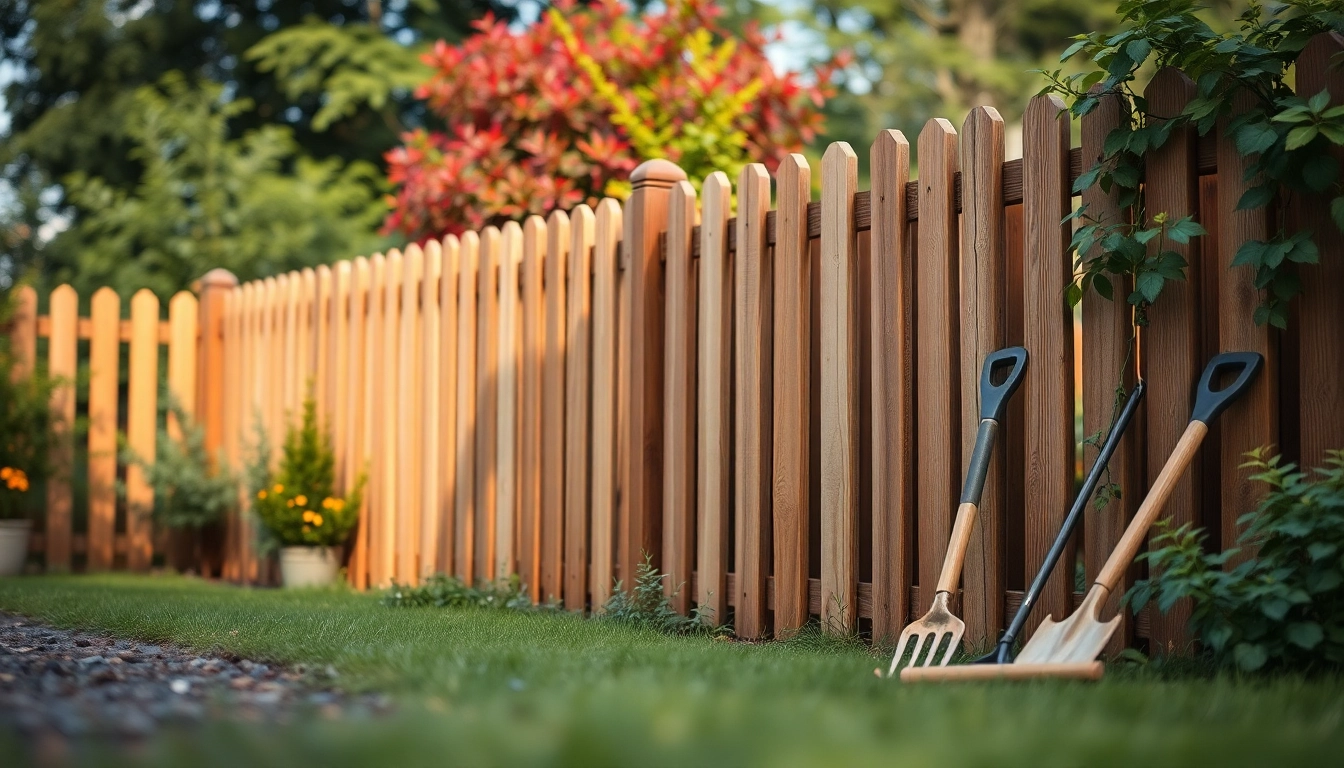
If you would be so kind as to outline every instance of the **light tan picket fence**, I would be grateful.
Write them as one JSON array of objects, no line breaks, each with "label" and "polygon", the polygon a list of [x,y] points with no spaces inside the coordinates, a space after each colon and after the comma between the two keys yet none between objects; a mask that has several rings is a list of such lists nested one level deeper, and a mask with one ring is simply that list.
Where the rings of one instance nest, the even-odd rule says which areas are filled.
[{"label": "light tan picket fence", "polygon": [[[697,192],[671,162],[649,161],[635,171],[630,199],[610,201],[238,286],[217,272],[203,283],[197,412],[231,461],[241,463],[258,419],[274,439],[292,419],[310,385],[335,439],[341,484],[367,471],[370,486],[347,566],[358,588],[414,583],[436,571],[481,581],[517,572],[535,600],[559,600],[570,609],[598,609],[647,555],[665,573],[678,611],[698,606],[745,637],[788,633],[815,617],[831,632],[867,628],[885,638],[926,609],[942,558],[975,428],[976,381],[984,355],[1004,345],[1024,344],[1032,355],[1026,378],[1003,427],[964,575],[960,606],[972,644],[993,638],[1042,561],[1094,451],[1078,456],[1074,398],[1081,400],[1086,435],[1109,424],[1116,385],[1133,381],[1128,306],[1089,295],[1082,301],[1080,353],[1063,290],[1070,280],[1071,184],[1096,158],[1120,111],[1108,103],[1083,120],[1081,147],[1071,149],[1069,116],[1057,98],[1038,95],[1025,110],[1022,160],[1004,161],[1004,123],[990,107],[973,110],[958,131],[946,120],[931,120],[918,135],[919,179],[910,181],[909,142],[887,130],[871,145],[872,190],[857,189],[857,158],[848,144],[832,144],[821,161],[821,200],[811,201],[812,170],[800,155],[782,159],[773,178],[761,164],[746,167],[735,182],[713,173]],[[1189,280],[1168,284],[1142,340],[1147,402],[1111,465],[1123,499],[1088,514],[1078,542],[1087,577],[1096,573],[1185,425],[1198,372],[1218,350],[1255,350],[1267,356],[1266,372],[1220,422],[1166,509],[1172,521],[1206,524],[1221,548],[1236,541],[1235,521],[1260,493],[1240,466],[1244,452],[1268,443],[1311,466],[1344,437],[1344,397],[1338,373],[1344,354],[1344,245],[1321,200],[1300,200],[1292,215],[1316,230],[1322,264],[1301,267],[1306,289],[1287,333],[1255,325],[1252,274],[1229,265],[1241,242],[1269,235],[1267,211],[1236,211],[1247,160],[1217,135],[1178,134],[1147,160],[1148,210],[1195,216],[1211,234],[1178,249],[1190,263]],[[1298,61],[1298,90],[1344,98],[1339,71],[1326,68],[1342,38],[1323,34]],[[225,577],[266,581],[267,565],[254,554],[245,502],[226,532]],[[1126,621],[1119,643],[1146,636],[1154,649],[1184,646],[1184,617],[1179,611]],[[1194,94],[1194,85],[1177,71],[1163,71],[1145,91],[1153,110],[1175,114]],[[1066,613],[1075,597],[1071,555],[1053,576],[1034,618]],[[68,355],[73,298],[54,298],[50,334]],[[1116,200],[1093,189],[1082,194],[1092,216],[1114,220]],[[106,508],[90,522],[90,542],[107,534]]]}]

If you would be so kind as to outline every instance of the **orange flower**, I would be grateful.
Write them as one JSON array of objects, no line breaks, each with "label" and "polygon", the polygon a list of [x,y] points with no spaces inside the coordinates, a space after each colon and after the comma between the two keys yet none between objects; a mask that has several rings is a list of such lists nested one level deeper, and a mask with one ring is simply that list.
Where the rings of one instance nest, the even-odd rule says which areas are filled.
[{"label": "orange flower", "polygon": [[305,506],[308,501],[307,496],[300,494],[294,500],[295,503],[300,506]]},{"label": "orange flower", "polygon": [[313,514],[313,526],[321,527],[323,523],[323,517],[319,514]]},{"label": "orange flower", "polygon": [[267,491],[264,489],[258,491],[257,498],[263,500],[267,498]]},{"label": "orange flower", "polygon": [[14,471],[11,467],[5,466],[7,467],[0,468],[0,479],[8,480],[12,475]]}]

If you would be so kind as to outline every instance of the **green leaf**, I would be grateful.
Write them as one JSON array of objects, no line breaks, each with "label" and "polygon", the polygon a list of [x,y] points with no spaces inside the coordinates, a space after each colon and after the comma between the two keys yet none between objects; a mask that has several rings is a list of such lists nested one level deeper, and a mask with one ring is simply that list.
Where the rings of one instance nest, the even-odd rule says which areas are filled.
[{"label": "green leaf", "polygon": [[1071,58],[1089,44],[1090,41],[1084,36],[1080,36],[1080,39],[1078,39],[1065,50],[1060,56],[1059,61],[1064,62]]},{"label": "green leaf", "polygon": [[1289,624],[1285,629],[1285,636],[1291,643],[1309,651],[1318,645],[1324,638],[1324,634],[1320,625],[1315,622],[1295,622]]},{"label": "green leaf", "polygon": [[1168,226],[1167,237],[1174,242],[1181,244],[1187,244],[1193,237],[1204,236],[1209,233],[1191,216],[1187,216]]},{"label": "green leaf", "polygon": [[1242,671],[1253,672],[1263,667],[1267,660],[1265,649],[1260,644],[1238,643],[1234,649],[1234,661]]},{"label": "green leaf", "polygon": [[1344,196],[1338,196],[1331,200],[1331,216],[1336,226],[1339,230],[1344,231]]},{"label": "green leaf", "polygon": [[1081,301],[1083,294],[1081,287],[1076,283],[1071,283],[1066,289],[1066,299],[1067,303],[1070,308],[1077,306]]},{"label": "green leaf", "polygon": [[1133,133],[1126,127],[1117,127],[1109,132],[1103,144],[1103,154],[1110,158],[1126,148]]},{"label": "green leaf", "polygon": [[1261,241],[1255,240],[1248,240],[1238,250],[1230,266],[1247,266],[1258,267],[1262,264],[1263,256],[1267,244]]},{"label": "green leaf", "polygon": [[1263,614],[1272,621],[1281,621],[1286,615],[1290,607],[1290,603],[1286,600],[1281,598],[1273,598],[1264,602],[1261,607]]},{"label": "green leaf", "polygon": [[1285,148],[1288,150],[1294,150],[1306,145],[1316,138],[1319,132],[1315,126],[1299,126],[1290,131],[1285,142]]},{"label": "green leaf", "polygon": [[1329,557],[1334,554],[1338,549],[1336,545],[1332,543],[1318,541],[1310,543],[1307,549],[1313,561],[1317,561]]},{"label": "green leaf", "polygon": [[1269,124],[1261,122],[1244,124],[1235,134],[1237,150],[1243,155],[1248,155],[1260,153],[1272,146],[1278,139],[1278,134]]},{"label": "green leaf", "polygon": [[1302,177],[1305,184],[1314,191],[1323,192],[1329,189],[1336,181],[1338,177],[1339,164],[1334,158],[1328,155],[1320,155],[1304,165],[1302,169]]},{"label": "green leaf", "polygon": [[1113,300],[1113,289],[1111,281],[1105,275],[1097,274],[1093,279],[1092,286],[1098,295],[1107,300]]},{"label": "green leaf", "polygon": [[1151,51],[1152,45],[1145,39],[1139,38],[1131,41],[1127,44],[1125,50],[1127,55],[1133,61],[1135,66],[1141,65],[1146,59]]},{"label": "green leaf", "polygon": [[1265,207],[1273,198],[1277,188],[1271,181],[1248,188],[1241,196],[1235,210],[1250,210]]},{"label": "green leaf", "polygon": [[1116,184],[1122,187],[1132,189],[1136,189],[1139,184],[1140,176],[1139,171],[1136,167],[1124,165],[1120,165],[1113,170],[1112,177]]},{"label": "green leaf", "polygon": [[1328,89],[1324,89],[1317,93],[1310,98],[1307,103],[1310,110],[1314,113],[1321,113],[1328,106],[1330,99],[1330,94]]},{"label": "green leaf", "polygon": [[1319,251],[1317,246],[1311,239],[1305,239],[1293,245],[1286,255],[1288,260],[1297,263],[1314,264],[1319,263]]},{"label": "green leaf", "polygon": [[1166,280],[1162,275],[1156,272],[1144,272],[1138,276],[1136,283],[1136,289],[1143,297],[1147,302],[1152,303],[1156,301],[1163,287]]}]

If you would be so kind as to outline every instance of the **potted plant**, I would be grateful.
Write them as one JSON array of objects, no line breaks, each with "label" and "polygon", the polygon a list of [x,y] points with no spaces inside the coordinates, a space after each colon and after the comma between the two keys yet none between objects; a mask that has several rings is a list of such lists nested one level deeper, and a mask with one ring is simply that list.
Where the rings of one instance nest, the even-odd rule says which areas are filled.
[{"label": "potted plant", "polygon": [[301,424],[287,430],[281,459],[275,472],[258,472],[253,489],[253,506],[263,526],[280,545],[280,565],[282,584],[286,587],[324,586],[335,582],[342,559],[342,548],[357,522],[365,479],[362,474],[345,496],[337,495],[335,487],[335,460],[329,434],[318,425],[315,400],[310,396],[304,400]]},{"label": "potted plant", "polygon": [[10,351],[8,334],[4,332],[13,306],[7,296],[0,303],[0,576],[20,574],[27,560],[33,515],[42,509],[38,490],[47,476],[54,418],[49,405],[54,385],[52,379],[39,371],[23,375],[16,375],[16,360]]},{"label": "potted plant", "polygon": [[[228,510],[236,504],[239,480],[230,470],[221,453],[212,463],[206,446],[204,431],[185,411],[171,394],[165,391],[161,398],[165,412],[173,417],[179,426],[180,438],[174,438],[166,428],[158,431],[154,461],[149,462],[128,448],[122,448],[123,462],[141,467],[146,483],[155,491],[152,509],[129,508],[130,514],[151,514],[155,524],[174,532],[168,556],[169,565],[185,572],[197,569],[204,575],[210,575],[202,530],[222,520]],[[125,493],[124,483],[118,489]]]}]

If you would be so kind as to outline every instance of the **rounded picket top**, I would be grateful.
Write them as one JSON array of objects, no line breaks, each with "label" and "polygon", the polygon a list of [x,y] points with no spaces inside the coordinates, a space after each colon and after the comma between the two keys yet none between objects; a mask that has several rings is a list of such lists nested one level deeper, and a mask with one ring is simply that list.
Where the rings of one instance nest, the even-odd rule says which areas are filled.
[{"label": "rounded picket top", "polygon": [[647,186],[669,188],[678,181],[687,179],[687,174],[678,166],[667,159],[653,159],[645,162],[638,166],[630,175],[630,181],[635,189]]}]

